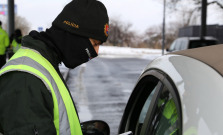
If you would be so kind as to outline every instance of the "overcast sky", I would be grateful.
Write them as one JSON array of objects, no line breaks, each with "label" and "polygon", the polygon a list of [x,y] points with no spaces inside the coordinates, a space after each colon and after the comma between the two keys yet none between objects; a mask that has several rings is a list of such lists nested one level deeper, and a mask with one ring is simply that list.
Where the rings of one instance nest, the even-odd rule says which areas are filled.
[{"label": "overcast sky", "polygon": [[[162,22],[162,5],[159,3],[153,1],[155,0],[99,0],[103,2],[107,8],[108,12],[110,18],[117,18],[117,17],[122,21],[127,23],[131,23],[133,25],[132,28],[133,29],[138,32],[142,32],[150,26],[153,25],[157,24]],[[70,0],[15,0],[15,4],[17,5],[17,13],[18,15],[26,18],[27,20],[31,25],[32,29],[36,29],[39,27],[47,28],[52,25],[50,24],[61,11],[66,4],[70,2]],[[0,4],[6,4],[8,0],[0,0]]]},{"label": "overcast sky", "polygon": [[[152,26],[155,25],[161,24],[163,19],[163,7],[162,2],[156,2],[159,0],[99,0],[104,3],[107,8],[108,12],[110,18],[118,18],[122,21],[127,23],[131,23],[133,25],[132,29],[139,33],[143,33],[147,28]],[[72,0],[15,0],[15,4],[17,5],[17,14],[20,16],[25,17],[30,24],[31,24],[31,28],[37,30],[38,27],[43,27],[44,30],[49,27],[50,27],[52,22],[55,18],[61,11],[65,5],[71,1]],[[8,0],[0,0],[0,4],[6,4]],[[218,23],[215,19],[211,19],[212,23]]]}]

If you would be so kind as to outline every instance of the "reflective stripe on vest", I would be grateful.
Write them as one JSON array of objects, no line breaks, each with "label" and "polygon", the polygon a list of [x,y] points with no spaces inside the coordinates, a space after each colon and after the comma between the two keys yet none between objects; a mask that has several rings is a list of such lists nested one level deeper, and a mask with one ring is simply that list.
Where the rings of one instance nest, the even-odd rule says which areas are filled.
[{"label": "reflective stripe on vest", "polygon": [[57,73],[53,66],[43,57],[37,52],[33,50],[26,48],[22,47],[10,60],[0,71],[0,75],[12,71],[18,71],[27,72],[34,75],[40,79],[42,80],[46,87],[50,92],[52,94],[54,105],[54,122],[57,133],[57,135],[82,135],[82,133],[79,121],[73,102],[67,89],[60,77]]}]

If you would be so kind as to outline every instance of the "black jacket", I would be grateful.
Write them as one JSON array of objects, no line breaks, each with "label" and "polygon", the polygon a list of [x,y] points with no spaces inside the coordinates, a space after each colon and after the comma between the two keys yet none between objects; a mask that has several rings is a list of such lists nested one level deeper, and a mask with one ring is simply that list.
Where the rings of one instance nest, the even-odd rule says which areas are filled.
[{"label": "black jacket", "polygon": [[[0,76],[0,131],[5,135],[56,135],[55,127],[53,122],[54,118],[53,113],[53,100],[51,94],[47,89],[42,81],[29,73],[13,71]],[[28,47],[36,50],[42,54],[54,67],[64,82],[63,76],[59,73],[57,53],[46,45],[44,42],[38,43],[40,42],[36,40],[29,36],[23,37],[23,42],[22,46]]]}]

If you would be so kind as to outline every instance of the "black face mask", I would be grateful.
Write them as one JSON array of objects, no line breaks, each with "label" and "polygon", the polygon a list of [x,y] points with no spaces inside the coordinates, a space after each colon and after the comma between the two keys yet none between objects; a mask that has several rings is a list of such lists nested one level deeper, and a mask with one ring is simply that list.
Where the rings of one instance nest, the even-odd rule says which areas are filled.
[{"label": "black face mask", "polygon": [[54,27],[50,27],[52,28],[46,30],[46,34],[49,39],[55,45],[56,49],[60,54],[59,54],[62,61],[65,65],[66,67],[70,68],[74,68],[88,61],[93,58],[98,56],[96,52],[89,39],[89,38],[84,37],[68,33],[68,32],[58,29]]}]

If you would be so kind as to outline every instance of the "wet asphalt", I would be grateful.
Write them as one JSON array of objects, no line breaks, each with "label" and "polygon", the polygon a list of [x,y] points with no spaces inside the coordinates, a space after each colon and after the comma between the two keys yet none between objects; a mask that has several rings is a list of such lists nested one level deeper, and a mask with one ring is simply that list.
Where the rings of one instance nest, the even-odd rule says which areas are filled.
[{"label": "wet asphalt", "polygon": [[91,120],[102,120],[108,123],[111,131],[111,135],[117,135],[119,126],[126,104],[131,93],[139,77],[143,70],[150,61],[151,60],[146,59],[132,58],[106,58],[101,57],[94,59],[89,62],[78,67],[74,69],[69,70],[69,74],[67,76],[67,83],[73,97],[79,116],[81,122]]}]

